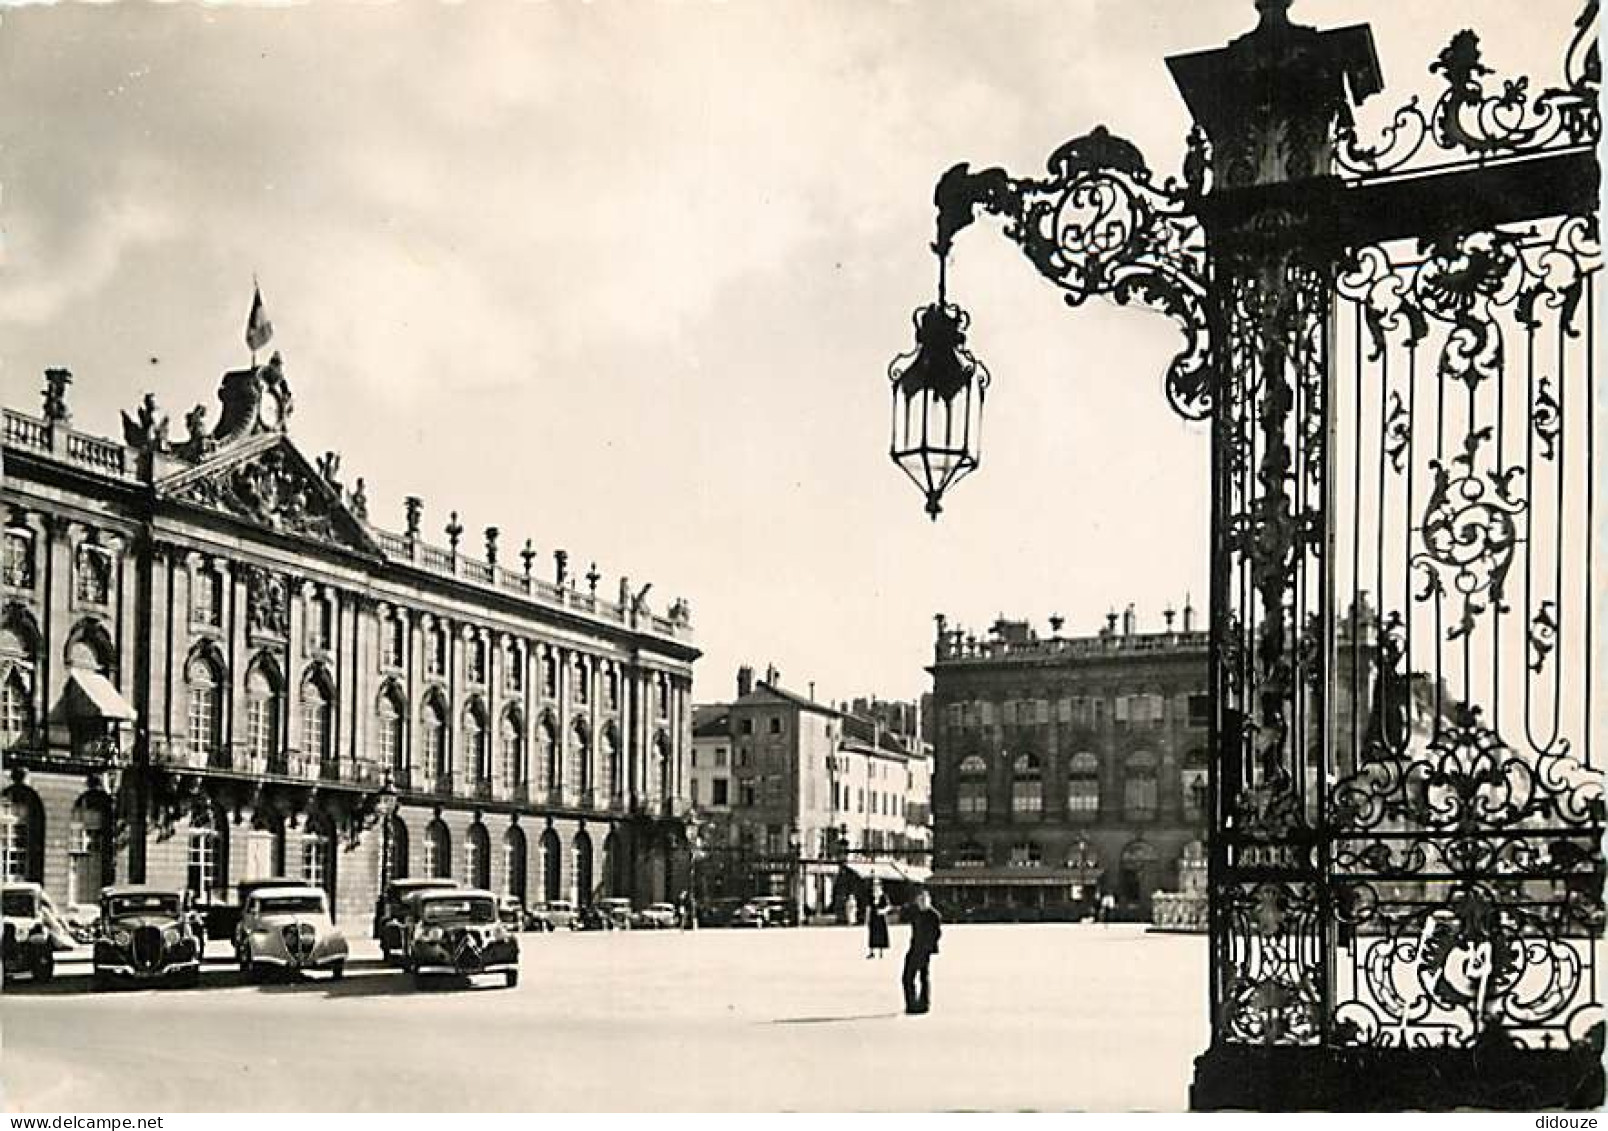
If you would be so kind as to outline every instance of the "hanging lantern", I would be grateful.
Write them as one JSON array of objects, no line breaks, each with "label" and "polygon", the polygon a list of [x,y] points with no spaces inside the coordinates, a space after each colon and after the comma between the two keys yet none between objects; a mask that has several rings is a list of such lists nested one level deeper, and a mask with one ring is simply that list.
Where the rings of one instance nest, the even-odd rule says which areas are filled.
[{"label": "hanging lantern", "polygon": [[891,457],[925,495],[927,512],[936,522],[946,490],[980,465],[983,399],[990,378],[986,367],[965,348],[969,317],[964,310],[941,299],[916,311],[914,315],[916,349],[894,359],[889,368],[892,393]]}]

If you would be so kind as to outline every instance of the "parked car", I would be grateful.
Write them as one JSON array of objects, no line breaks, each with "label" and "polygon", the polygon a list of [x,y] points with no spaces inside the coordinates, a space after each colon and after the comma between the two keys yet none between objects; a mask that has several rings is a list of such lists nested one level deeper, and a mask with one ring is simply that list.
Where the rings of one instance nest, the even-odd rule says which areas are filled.
[{"label": "parked car", "polygon": [[415,985],[422,985],[428,977],[442,975],[464,977],[502,973],[509,988],[518,984],[519,943],[498,917],[496,897],[484,890],[462,888],[415,890],[407,899],[403,922],[406,949],[404,963],[414,976]]},{"label": "parked car", "polygon": [[768,895],[756,897],[750,901],[760,912],[766,926],[790,926],[795,924],[795,910],[791,900],[781,896]]},{"label": "parked car", "polygon": [[556,900],[537,904],[531,909],[529,919],[533,930],[553,931],[559,929],[578,929],[578,922],[575,907],[570,901]]},{"label": "parked car", "polygon": [[99,907],[94,905],[72,904],[67,907],[63,916],[64,926],[74,942],[83,945],[91,944],[98,933]]},{"label": "parked car", "polygon": [[602,931],[613,930],[615,926],[614,920],[599,905],[594,904],[581,907],[576,911],[573,925],[575,929],[583,931]]},{"label": "parked car", "polygon": [[73,948],[74,939],[55,914],[48,894],[36,883],[6,883],[0,893],[0,917],[3,940],[0,944],[0,956],[5,978],[26,975],[38,982],[48,981],[54,974],[54,955],[57,950]]},{"label": "parked car", "polygon": [[629,898],[611,897],[596,901],[596,905],[599,911],[608,918],[614,929],[630,929],[633,924],[633,912]]},{"label": "parked car", "polygon": [[303,880],[284,876],[272,876],[243,880],[236,885],[236,899],[234,903],[222,902],[199,904],[194,909],[203,926],[204,939],[227,940],[233,944],[237,939],[243,910],[252,893],[263,888],[274,887],[301,886]]},{"label": "parked car", "polygon": [[657,902],[649,905],[635,915],[635,925],[642,928],[653,929],[672,929],[677,926],[678,914],[675,907],[669,903]]},{"label": "parked car", "polygon": [[699,925],[703,927],[763,927],[765,923],[764,913],[752,901],[731,897],[714,900],[700,910]]},{"label": "parked car", "polygon": [[498,912],[499,920],[509,929],[516,932],[527,930],[527,915],[525,907],[519,897],[511,894],[505,894],[498,899]]},{"label": "parked car", "polygon": [[119,978],[147,984],[165,980],[190,987],[198,983],[204,942],[198,923],[180,891],[144,886],[115,886],[104,889],[101,899],[101,936],[94,942],[93,971],[96,987],[103,988]]},{"label": "parked car", "polygon": [[391,881],[377,902],[373,926],[373,936],[380,942],[383,961],[396,962],[402,959],[406,950],[402,924],[407,910],[407,900],[413,894],[421,891],[459,888],[458,880],[439,877],[421,877],[417,878],[403,878]]},{"label": "parked car", "polygon": [[256,889],[246,901],[235,944],[238,963],[247,980],[257,980],[271,967],[286,971],[326,970],[337,980],[343,976],[348,953],[347,939],[331,920],[327,895],[321,888],[301,885]]}]

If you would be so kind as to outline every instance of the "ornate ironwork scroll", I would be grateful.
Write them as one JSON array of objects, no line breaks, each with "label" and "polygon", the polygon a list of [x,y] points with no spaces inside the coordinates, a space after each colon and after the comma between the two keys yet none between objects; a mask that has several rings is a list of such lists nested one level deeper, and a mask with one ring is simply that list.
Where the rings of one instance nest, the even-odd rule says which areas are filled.
[{"label": "ornate ironwork scroll", "polygon": [[1336,407],[1336,474],[1352,488],[1337,519],[1342,610],[1335,682],[1342,690],[1328,795],[1329,878],[1339,910],[1333,1002],[1334,1039],[1341,1044],[1423,1049],[1485,1045],[1558,1050],[1601,1042],[1602,1013],[1595,958],[1603,931],[1603,776],[1591,749],[1593,476],[1594,285],[1601,261],[1593,213],[1360,248],[1338,280],[1335,373],[1350,392]]},{"label": "ornate ironwork scroll", "polygon": [[1205,238],[1190,205],[1202,177],[1200,138],[1196,134],[1188,163],[1190,190],[1171,178],[1158,185],[1136,146],[1099,128],[1062,146],[1049,158],[1047,179],[1018,179],[997,168],[974,172],[965,163],[950,168],[937,185],[938,231],[933,251],[946,260],[956,234],[974,221],[977,208],[1007,219],[1005,234],[1019,245],[1038,271],[1062,289],[1068,305],[1077,306],[1096,296],[1108,297],[1122,305],[1134,301],[1172,316],[1183,332],[1186,344],[1169,365],[1165,390],[1175,410],[1188,419],[1205,419],[1211,409],[1205,316]]},{"label": "ornate ironwork scroll", "polygon": [[1482,160],[1511,155],[1531,155],[1548,149],[1597,144],[1601,131],[1599,100],[1601,73],[1598,33],[1599,0],[1586,0],[1575,22],[1574,34],[1564,54],[1562,83],[1533,93],[1527,76],[1501,80],[1499,89],[1487,89],[1496,72],[1484,62],[1479,36],[1467,28],[1456,33],[1428,69],[1444,81],[1444,89],[1427,110],[1416,96],[1395,111],[1374,144],[1364,144],[1351,122],[1343,122],[1338,131],[1337,162],[1345,173],[1361,176],[1404,171],[1431,161]]}]

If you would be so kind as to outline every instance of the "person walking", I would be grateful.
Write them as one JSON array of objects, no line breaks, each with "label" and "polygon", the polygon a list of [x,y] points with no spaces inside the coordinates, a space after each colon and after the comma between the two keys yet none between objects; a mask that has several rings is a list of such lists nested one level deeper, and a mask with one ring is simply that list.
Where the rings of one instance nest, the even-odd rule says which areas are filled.
[{"label": "person walking", "polygon": [[868,950],[867,959],[882,957],[889,946],[889,934],[887,916],[890,903],[882,889],[880,881],[874,880],[867,907]]},{"label": "person walking", "polygon": [[914,908],[909,915],[911,926],[910,944],[905,958],[902,979],[907,1014],[924,1014],[930,1010],[930,960],[938,953],[942,927],[941,916],[932,905],[929,893],[923,888],[915,894]]}]

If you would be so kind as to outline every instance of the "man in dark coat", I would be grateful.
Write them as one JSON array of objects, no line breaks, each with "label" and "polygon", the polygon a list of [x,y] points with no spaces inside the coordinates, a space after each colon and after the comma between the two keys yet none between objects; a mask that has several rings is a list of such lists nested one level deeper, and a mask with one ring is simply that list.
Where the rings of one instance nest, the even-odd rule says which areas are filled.
[{"label": "man in dark coat", "polygon": [[905,959],[903,970],[903,985],[907,1014],[926,1013],[930,1007],[930,959],[938,952],[942,928],[940,914],[932,907],[929,893],[923,889],[916,893],[913,910],[909,914],[911,926],[910,944]]}]

